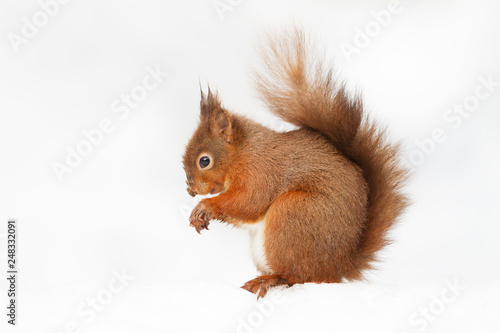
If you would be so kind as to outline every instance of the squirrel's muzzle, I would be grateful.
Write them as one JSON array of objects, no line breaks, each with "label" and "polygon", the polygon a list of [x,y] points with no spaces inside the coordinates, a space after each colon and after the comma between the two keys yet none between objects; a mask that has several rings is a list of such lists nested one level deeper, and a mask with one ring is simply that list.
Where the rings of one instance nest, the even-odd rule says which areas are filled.
[{"label": "squirrel's muzzle", "polygon": [[187,187],[187,191],[190,196],[194,197],[197,193],[193,188],[194,188],[194,183],[192,177],[188,177],[187,182],[186,180]]},{"label": "squirrel's muzzle", "polygon": [[187,190],[188,194],[193,197],[195,197],[197,193],[198,192],[196,192],[190,187],[188,187]]}]

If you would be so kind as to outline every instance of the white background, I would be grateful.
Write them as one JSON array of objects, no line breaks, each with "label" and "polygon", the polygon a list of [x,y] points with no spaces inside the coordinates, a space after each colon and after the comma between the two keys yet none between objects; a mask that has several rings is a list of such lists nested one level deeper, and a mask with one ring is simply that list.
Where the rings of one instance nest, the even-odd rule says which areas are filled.
[{"label": "white background", "polygon": [[[13,217],[19,222],[18,326],[6,325],[6,281],[1,272],[1,330],[12,332],[409,332],[498,332],[500,307],[499,177],[500,73],[500,3],[496,1],[401,1],[397,14],[348,60],[340,45],[354,45],[358,32],[376,22],[372,13],[388,9],[388,1],[219,1],[232,7],[220,16],[211,1],[111,0],[74,0],[59,7],[57,13],[16,51],[10,40],[14,34],[22,36],[23,24],[43,9],[36,0],[2,0],[0,6],[0,217],[1,267],[4,272],[6,220]],[[214,222],[201,236],[188,226],[188,216],[195,202],[187,195],[181,161],[184,146],[198,123],[199,81],[219,90],[225,106],[277,129],[284,126],[266,112],[251,86],[249,74],[256,63],[255,50],[263,30],[289,26],[293,22],[301,23],[334,60],[340,77],[363,94],[369,113],[390,129],[391,138],[405,142],[404,158],[424,156],[415,141],[426,142],[439,127],[447,138],[419,160],[407,189],[414,203],[392,234],[395,244],[383,251],[379,270],[368,275],[368,282],[336,285],[306,285],[270,292],[281,301],[257,303],[254,296],[238,287],[257,274],[249,255],[247,233]],[[115,126],[81,163],[59,181],[53,169],[54,162],[65,163],[67,147],[74,148],[86,138],[81,132],[93,130],[107,117]],[[126,118],[113,111],[113,103],[139,86],[151,67],[170,73]],[[470,99],[481,84],[480,77],[498,84],[459,124],[445,119],[450,109]],[[115,295],[107,291],[115,273],[124,271],[134,278]],[[92,318],[76,309],[91,309],[88,302],[97,296],[104,302]],[[466,287],[455,294],[447,287],[450,282]],[[428,307],[432,316],[425,320],[418,312]],[[453,300],[443,301],[442,295],[454,295]]]}]

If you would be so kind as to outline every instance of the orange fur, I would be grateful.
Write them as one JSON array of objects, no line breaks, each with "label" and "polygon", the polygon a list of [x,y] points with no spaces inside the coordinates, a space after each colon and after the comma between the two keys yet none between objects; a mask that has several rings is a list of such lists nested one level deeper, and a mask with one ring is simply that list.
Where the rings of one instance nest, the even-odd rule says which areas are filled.
[{"label": "orange fur", "polygon": [[[272,112],[287,121],[298,126],[297,130],[281,133],[270,130],[244,117],[232,114],[223,108],[218,97],[209,90],[208,96],[202,95],[200,125],[186,148],[184,163],[190,194],[222,193],[215,197],[202,200],[192,213],[190,221],[198,232],[208,228],[210,220],[219,220],[237,225],[265,220],[264,250],[268,265],[273,273],[248,282],[243,288],[262,296],[273,286],[309,282],[340,282],[344,279],[361,279],[363,269],[370,269],[376,253],[387,244],[386,234],[408,203],[405,196],[399,191],[407,173],[397,163],[398,146],[387,143],[383,131],[366,118],[360,98],[349,99],[343,86],[335,81],[331,69],[319,61],[311,61],[302,31],[296,29],[293,33],[270,38],[263,57],[267,72],[257,74],[257,88]],[[213,159],[210,169],[204,170],[199,167],[199,156],[205,153]]]}]

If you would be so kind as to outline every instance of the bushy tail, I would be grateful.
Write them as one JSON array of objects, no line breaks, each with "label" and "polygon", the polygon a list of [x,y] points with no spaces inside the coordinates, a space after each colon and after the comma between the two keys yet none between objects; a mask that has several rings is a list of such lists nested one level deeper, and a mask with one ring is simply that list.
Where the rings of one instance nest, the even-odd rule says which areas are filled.
[{"label": "bushy tail", "polygon": [[[301,127],[309,127],[326,135],[342,153],[362,168],[369,187],[369,204],[367,220],[356,263],[358,271],[371,268],[370,264],[375,258],[375,253],[389,243],[386,235],[406,206],[407,199],[400,189],[406,177],[406,171],[397,164],[398,145],[387,144],[383,130],[369,120],[363,112],[363,105],[359,98],[349,98],[344,85],[335,80],[331,66],[325,65],[317,54],[308,54],[304,33],[298,29],[278,36],[268,36],[268,42],[262,50],[266,71],[256,74],[256,85],[261,96],[273,113],[286,121]],[[352,277],[362,276],[353,272]]]}]

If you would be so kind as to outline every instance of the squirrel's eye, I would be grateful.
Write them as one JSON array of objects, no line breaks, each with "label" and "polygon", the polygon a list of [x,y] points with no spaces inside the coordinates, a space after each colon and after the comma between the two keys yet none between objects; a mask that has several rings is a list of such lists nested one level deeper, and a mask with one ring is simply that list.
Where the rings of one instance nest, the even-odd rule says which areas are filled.
[{"label": "squirrel's eye", "polygon": [[199,163],[199,164],[202,169],[207,167],[210,163],[210,158],[208,156],[204,156],[200,158]]}]

